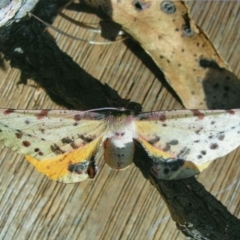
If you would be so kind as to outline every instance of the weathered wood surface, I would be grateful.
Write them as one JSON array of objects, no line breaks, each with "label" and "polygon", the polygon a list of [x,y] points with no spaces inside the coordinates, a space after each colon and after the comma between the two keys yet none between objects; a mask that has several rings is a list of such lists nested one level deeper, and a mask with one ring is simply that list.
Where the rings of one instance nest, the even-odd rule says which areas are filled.
[{"label": "weathered wood surface", "polygon": [[[50,181],[32,168],[22,157],[2,147],[0,164],[1,168],[0,177],[0,239],[7,239],[185,239],[182,234],[177,230],[165,204],[153,186],[143,178],[142,174],[133,165],[125,171],[116,172],[110,169],[104,164],[102,159],[99,160],[100,171],[95,181],[90,181],[72,185],[64,185]],[[133,101],[141,103],[145,111],[165,109],[176,109],[183,108],[169,92],[165,85],[160,84],[161,78],[159,72],[153,67],[149,69],[136,55],[141,56],[141,60],[147,57],[133,42],[128,47],[122,43],[110,45],[90,45],[70,39],[51,31],[61,49],[70,55],[82,67],[98,79],[116,89],[123,98],[129,98]],[[239,217],[239,161],[240,153],[237,149],[226,157],[214,162],[210,167],[198,176],[198,180],[215,196],[225,205],[232,214]],[[24,108],[60,108],[52,103],[43,91],[30,82],[26,85],[16,85],[20,77],[19,71],[13,69],[5,62],[0,74],[1,80],[1,93],[0,97],[1,107]],[[69,33],[82,38],[102,41],[101,37],[91,32],[78,27],[60,17],[55,20],[54,25]],[[77,11],[63,11],[76,20],[88,23],[98,23],[98,18],[91,14],[82,14]],[[229,15],[222,16],[227,23]],[[149,67],[149,60],[145,60]],[[240,69],[238,64],[235,69]]]},{"label": "weathered wood surface", "polygon": [[190,17],[194,20],[196,24],[202,28],[204,32],[209,38],[218,52],[222,59],[226,62],[230,69],[234,72],[236,76],[240,77],[240,68],[239,64],[240,46],[239,44],[240,40],[240,33],[239,29],[240,19],[240,5],[239,1],[207,1],[203,3],[200,1],[186,1],[186,3],[189,7],[190,11]]}]

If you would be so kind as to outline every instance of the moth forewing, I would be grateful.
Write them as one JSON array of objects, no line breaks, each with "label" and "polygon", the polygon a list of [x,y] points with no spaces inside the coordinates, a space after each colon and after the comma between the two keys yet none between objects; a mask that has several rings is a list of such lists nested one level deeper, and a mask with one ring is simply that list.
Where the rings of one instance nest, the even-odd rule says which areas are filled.
[{"label": "moth forewing", "polygon": [[170,111],[152,112],[139,114],[136,120],[136,127],[138,135],[138,140],[143,146],[150,156],[154,161],[153,171],[156,176],[161,179],[177,179],[190,177],[205,169],[212,161],[229,153],[240,145],[240,109],[234,109],[232,110],[186,110]]}]

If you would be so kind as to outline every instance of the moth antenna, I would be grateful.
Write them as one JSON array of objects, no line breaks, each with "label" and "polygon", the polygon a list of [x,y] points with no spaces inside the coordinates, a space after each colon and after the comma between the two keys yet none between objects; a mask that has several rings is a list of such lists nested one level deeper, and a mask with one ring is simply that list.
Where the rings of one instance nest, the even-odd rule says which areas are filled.
[{"label": "moth antenna", "polygon": [[50,28],[63,35],[73,39],[76,40],[85,42],[89,42],[90,41],[79,38],[73,36],[59,29],[44,21],[35,15],[29,12],[28,14],[36,19],[45,25],[45,26]]},{"label": "moth antenna", "polygon": [[129,37],[122,38],[118,40],[116,40],[113,42],[110,41],[106,42],[98,42],[90,40],[86,40],[81,38],[75,37],[59,29],[44,21],[32,13],[29,12],[28,14],[36,19],[42,23],[47,27],[48,27],[65,36],[73,39],[79,41],[86,42],[90,44],[101,45],[112,44],[117,42],[126,40]]},{"label": "moth antenna", "polygon": [[[75,24],[76,25],[88,30],[92,32],[101,34],[102,32],[103,31],[99,28],[94,27],[90,26],[91,23],[85,24],[87,23],[77,21],[63,13],[64,12],[60,12],[59,15],[63,18]],[[118,32],[118,36],[122,36],[126,34],[123,30],[121,30]],[[93,24],[97,25],[99,23],[93,23]],[[120,40],[115,40],[118,41]]]},{"label": "moth antenna", "polygon": [[106,107],[104,108],[92,109],[84,111],[82,112],[90,112],[99,111],[110,110],[114,110],[123,111],[126,109],[122,108],[116,108],[110,107]]}]

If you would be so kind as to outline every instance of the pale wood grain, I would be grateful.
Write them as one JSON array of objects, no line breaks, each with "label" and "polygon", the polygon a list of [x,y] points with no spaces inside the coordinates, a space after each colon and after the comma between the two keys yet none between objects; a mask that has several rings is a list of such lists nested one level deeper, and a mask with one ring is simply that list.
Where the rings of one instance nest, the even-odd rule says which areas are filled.
[{"label": "pale wood grain", "polygon": [[[100,157],[99,164],[100,171],[95,181],[88,181],[72,185],[65,185],[53,182],[34,170],[21,156],[3,148],[0,158],[0,239],[6,240],[13,239],[128,239],[175,239],[180,240],[186,238],[177,230],[165,204],[155,189],[133,165],[125,171],[115,171],[110,169]],[[77,42],[53,32],[53,35],[61,49],[71,55],[75,61],[95,77],[115,88],[122,97],[130,98],[143,104],[144,111],[167,109],[177,109],[182,108],[160,81],[123,43],[101,46]],[[240,151],[236,150],[224,158],[217,160],[206,170],[198,176],[198,180],[236,216],[240,218],[239,197],[239,163]],[[0,97],[1,107],[24,108],[61,108],[49,100],[45,93],[31,86],[34,82],[29,82],[26,86],[16,85],[20,76],[18,71],[6,66],[5,70],[1,69]],[[105,41],[93,33],[71,26],[73,25],[59,16],[55,21],[54,25],[75,36]],[[98,22],[97,18],[90,14],[83,14],[65,10],[64,12],[70,16],[85,22]]]},{"label": "pale wood grain", "polygon": [[239,77],[240,75],[239,59],[240,53],[240,33],[239,29],[240,19],[240,1],[185,1],[189,5],[191,18],[199,25],[212,42],[215,48],[219,53],[222,58],[227,64],[232,71]]}]

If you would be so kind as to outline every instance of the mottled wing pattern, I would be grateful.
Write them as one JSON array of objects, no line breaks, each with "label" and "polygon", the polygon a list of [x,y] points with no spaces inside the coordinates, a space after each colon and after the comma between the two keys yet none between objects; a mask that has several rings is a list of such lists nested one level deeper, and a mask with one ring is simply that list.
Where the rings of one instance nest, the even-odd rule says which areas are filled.
[{"label": "mottled wing pattern", "polygon": [[234,110],[182,110],[142,113],[137,116],[135,122],[136,126],[137,138],[153,160],[152,172],[160,179],[177,179],[186,178],[192,176],[206,168],[212,160],[225,155],[235,149],[240,145],[240,110]]},{"label": "mottled wing pattern", "polygon": [[13,150],[26,155],[27,160],[33,164],[38,170],[46,175],[51,179],[67,183],[78,182],[90,177],[94,177],[96,173],[96,168],[94,162],[94,158],[102,141],[103,135],[107,128],[104,114],[89,112],[84,112],[64,110],[22,110],[2,109],[0,112],[0,142]]}]

